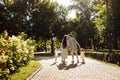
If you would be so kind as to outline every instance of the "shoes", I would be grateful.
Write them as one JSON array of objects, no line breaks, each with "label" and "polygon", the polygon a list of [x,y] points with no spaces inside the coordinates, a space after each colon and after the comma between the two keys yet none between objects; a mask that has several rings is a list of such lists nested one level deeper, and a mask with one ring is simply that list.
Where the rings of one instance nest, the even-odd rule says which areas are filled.
[{"label": "shoes", "polygon": [[79,60],[77,60],[77,63],[79,63]]},{"label": "shoes", "polygon": [[[79,63],[79,60],[77,60],[77,63]],[[72,61],[72,64],[74,64],[74,61]]]},{"label": "shoes", "polygon": [[72,64],[74,64],[74,61],[72,61]]},{"label": "shoes", "polygon": [[64,61],[63,64],[66,64]]},{"label": "shoes", "polygon": [[83,64],[85,64],[85,62],[80,62]]},{"label": "shoes", "polygon": [[66,64],[66,61],[61,60],[62,63],[65,64]]},{"label": "shoes", "polygon": [[61,63],[66,64],[66,62],[64,61]]}]

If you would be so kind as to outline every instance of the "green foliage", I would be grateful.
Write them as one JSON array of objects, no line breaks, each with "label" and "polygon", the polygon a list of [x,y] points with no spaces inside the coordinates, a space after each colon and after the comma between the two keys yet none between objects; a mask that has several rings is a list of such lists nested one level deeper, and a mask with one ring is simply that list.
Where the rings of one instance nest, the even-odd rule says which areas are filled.
[{"label": "green foliage", "polygon": [[[59,3],[49,0],[1,0],[0,7],[0,34],[3,30],[7,29],[10,31],[8,31],[10,36],[19,34],[20,32],[24,32],[29,35],[26,37],[31,37],[31,38],[36,40],[39,41],[39,38],[45,39],[45,41],[49,40],[52,37],[56,37],[60,41],[64,34],[66,34],[72,31],[75,31],[76,33],[76,37],[83,46],[83,47],[87,48],[91,48],[98,49],[101,47],[102,44],[103,48],[108,48],[108,44],[110,39],[111,39],[111,44],[112,48],[119,49],[120,47],[120,36],[119,38],[120,31],[120,27],[119,19],[120,15],[119,6],[119,0],[70,0],[74,2],[73,3],[68,9],[66,7],[59,5],[57,4]],[[74,9],[76,12],[76,18],[74,19],[68,19],[67,14],[68,16],[68,10],[70,10],[70,9]],[[40,42],[38,46],[42,46],[45,44],[44,41],[42,42]],[[4,47],[4,42],[0,42],[2,47],[3,45]],[[105,1],[108,1],[108,10],[107,7],[106,8],[107,2]],[[110,38],[109,40],[109,36],[110,34]],[[108,13],[108,14],[105,13],[109,12]],[[51,35],[54,34],[54,36]],[[112,36],[112,40],[111,38]]]},{"label": "green foliage", "polygon": [[72,26],[73,26],[75,27],[71,30],[74,30],[77,34],[77,38],[81,45],[82,46],[86,48],[93,48],[92,45],[96,46],[93,44],[95,44],[94,41],[95,43],[94,39],[96,28],[93,26],[95,26],[93,22],[91,21],[94,19],[94,15],[95,11],[94,12],[93,5],[94,5],[93,2],[95,1],[91,0],[71,0],[74,2],[70,7],[71,9],[75,9],[76,11],[76,15],[77,19],[74,19],[74,22]]},{"label": "green foliage", "polygon": [[[118,43],[119,37],[119,32],[120,28],[118,28],[119,24],[116,22],[119,22],[119,18],[118,20],[119,14],[119,10],[118,6],[119,8],[119,3],[117,1],[119,0],[107,0],[103,1],[105,0],[99,0],[101,1],[96,1],[96,4],[94,6],[94,10],[95,10],[97,15],[96,16],[93,22],[94,22],[97,28],[97,32],[98,30],[97,34],[99,38],[99,43],[103,45],[105,45],[108,47],[106,48],[113,49],[111,48],[118,49],[119,47],[119,41]],[[113,39],[110,38],[113,37]],[[115,15],[116,14],[118,15]]]},{"label": "green foliage", "polygon": [[0,80],[10,80],[10,70],[6,68],[6,69],[1,70],[0,68]]},{"label": "green foliage", "polygon": [[[34,25],[32,26],[31,26],[33,34],[31,37],[35,36],[34,37],[34,39],[39,40],[40,36],[41,37],[45,39],[50,39],[51,35],[51,31],[53,34],[53,32],[52,28],[54,23],[56,20],[57,16],[57,12],[55,11],[55,7],[54,3],[49,2],[51,1],[44,0],[42,1],[40,1],[37,6],[33,6],[34,10],[34,11],[31,12],[31,17],[32,15],[31,21],[33,22],[30,22]],[[32,3],[33,5],[35,4],[33,3]]]},{"label": "green foliage", "polygon": [[54,46],[58,48],[62,45],[61,44],[60,42],[56,40],[55,42],[54,40]]},{"label": "green foliage", "polygon": [[[5,56],[7,56],[7,58],[1,59],[0,60],[2,63],[1,62],[0,65],[3,64],[4,64],[2,68],[1,66],[0,71],[1,69],[0,73],[2,73],[4,74],[1,74],[0,79],[7,80],[9,80],[9,76],[7,75],[11,75],[9,74],[13,73],[19,69],[19,67],[23,66],[28,64],[30,60],[34,57],[34,52],[35,48],[34,44],[35,46],[35,41],[30,39],[25,39],[25,35],[23,32],[21,35],[17,36],[13,36],[11,37],[7,40],[6,41],[3,37],[1,40],[1,42],[4,42],[5,46],[0,46],[0,48],[2,48],[4,52],[5,50]],[[3,72],[6,72],[6,69],[10,71],[9,73],[5,73]]]},{"label": "green foliage", "polygon": [[111,11],[112,15],[112,22],[113,32],[112,30],[113,38],[113,47],[116,49],[120,49],[120,35],[119,37],[120,33],[120,9],[119,11],[120,7],[119,4],[120,6],[119,0],[110,0],[111,2],[111,7],[112,11],[111,9],[112,13]]},{"label": "green foliage", "polygon": [[120,66],[120,54],[116,53],[111,53],[111,54],[103,52],[96,52],[92,51],[94,52],[88,52],[88,50],[85,54],[86,58],[87,57],[93,58],[98,60],[107,62],[116,64]]},{"label": "green foliage", "polygon": [[100,45],[99,46],[104,44],[105,46],[104,42],[105,40],[104,36],[105,37],[106,21],[107,20],[106,15],[106,5],[103,0],[99,1],[98,0],[94,6],[93,5],[93,9],[94,9],[96,13],[94,14],[96,14],[94,19],[93,22],[95,24],[97,31],[96,30],[95,40],[99,41],[97,42],[98,44],[96,45]]}]

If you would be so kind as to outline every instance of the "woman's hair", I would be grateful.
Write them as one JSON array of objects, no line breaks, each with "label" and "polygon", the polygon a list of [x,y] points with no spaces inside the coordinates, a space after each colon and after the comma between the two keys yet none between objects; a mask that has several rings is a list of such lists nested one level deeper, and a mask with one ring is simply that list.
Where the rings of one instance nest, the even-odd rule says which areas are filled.
[{"label": "woman's hair", "polygon": [[65,36],[64,35],[62,43],[62,47],[65,48],[67,47],[67,37]]}]

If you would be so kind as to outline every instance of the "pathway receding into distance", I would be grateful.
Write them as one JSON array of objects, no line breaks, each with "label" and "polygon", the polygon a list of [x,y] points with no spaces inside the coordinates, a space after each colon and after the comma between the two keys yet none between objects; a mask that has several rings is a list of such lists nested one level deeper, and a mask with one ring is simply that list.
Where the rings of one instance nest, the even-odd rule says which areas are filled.
[{"label": "pathway receding into distance", "polygon": [[68,56],[67,63],[66,65],[62,64],[61,61],[61,57],[58,57],[58,61],[55,65],[54,60],[55,62],[54,57],[39,57],[39,56],[35,58],[42,64],[42,68],[33,76],[28,80],[120,80],[120,68],[118,67],[114,67],[116,66],[111,65],[98,61],[87,58],[85,58],[86,62],[86,64],[84,64],[78,63],[77,65],[76,56],[75,59],[75,63],[73,64],[71,64],[71,56]]}]

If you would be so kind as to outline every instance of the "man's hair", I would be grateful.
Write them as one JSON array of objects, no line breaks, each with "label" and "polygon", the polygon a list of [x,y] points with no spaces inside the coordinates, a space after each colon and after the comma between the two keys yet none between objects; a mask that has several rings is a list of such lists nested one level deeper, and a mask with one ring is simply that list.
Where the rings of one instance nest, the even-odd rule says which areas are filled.
[{"label": "man's hair", "polygon": [[73,31],[69,33],[69,36],[74,37],[76,36],[76,32]]},{"label": "man's hair", "polygon": [[72,36],[73,36],[73,33],[71,32],[67,35]]}]

